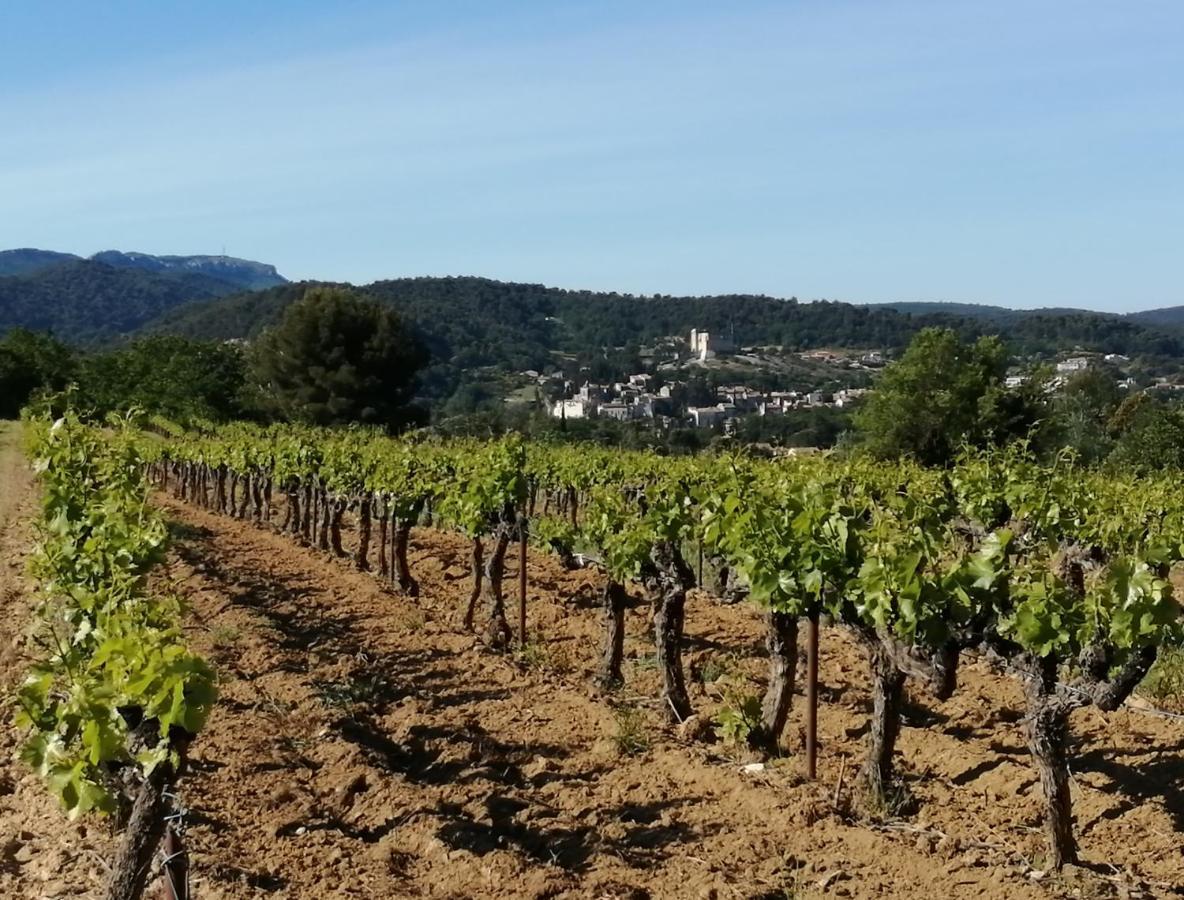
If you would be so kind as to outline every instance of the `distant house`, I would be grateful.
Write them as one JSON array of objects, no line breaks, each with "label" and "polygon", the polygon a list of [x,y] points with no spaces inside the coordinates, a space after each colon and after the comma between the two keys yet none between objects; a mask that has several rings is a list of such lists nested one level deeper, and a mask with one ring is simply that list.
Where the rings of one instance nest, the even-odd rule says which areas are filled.
[{"label": "distant house", "polygon": [[687,411],[696,427],[710,427],[724,422],[736,416],[738,411],[732,406],[723,404],[707,407],[689,407]]},{"label": "distant house", "polygon": [[1083,371],[1090,367],[1091,361],[1089,357],[1071,357],[1056,364],[1056,371],[1059,373],[1073,373]]},{"label": "distant house", "polygon": [[1009,389],[1014,389],[1020,387],[1028,381],[1027,376],[1021,375],[1011,375],[1005,377],[1004,382],[1005,387]]},{"label": "distant house", "polygon": [[620,421],[627,421],[633,417],[632,408],[624,403],[605,403],[600,406],[598,412],[600,416]]}]

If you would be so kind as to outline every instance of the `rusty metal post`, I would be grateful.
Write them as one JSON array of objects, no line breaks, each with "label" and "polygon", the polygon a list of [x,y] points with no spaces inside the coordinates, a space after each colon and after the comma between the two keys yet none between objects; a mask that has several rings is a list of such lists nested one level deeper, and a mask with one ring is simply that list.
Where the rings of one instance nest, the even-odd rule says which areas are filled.
[{"label": "rusty metal post", "polygon": [[166,829],[162,843],[163,862],[161,875],[163,900],[189,900],[188,884],[188,861],[180,839],[173,827],[169,825]]},{"label": "rusty metal post", "polygon": [[817,766],[817,711],[818,699],[817,694],[819,623],[818,613],[814,612],[808,617],[807,626],[806,717],[806,753],[807,777],[813,780],[816,776]]},{"label": "rusty metal post", "polygon": [[527,629],[527,522],[526,516],[519,516],[518,526],[519,538],[519,627],[521,646],[525,648],[528,640]]}]

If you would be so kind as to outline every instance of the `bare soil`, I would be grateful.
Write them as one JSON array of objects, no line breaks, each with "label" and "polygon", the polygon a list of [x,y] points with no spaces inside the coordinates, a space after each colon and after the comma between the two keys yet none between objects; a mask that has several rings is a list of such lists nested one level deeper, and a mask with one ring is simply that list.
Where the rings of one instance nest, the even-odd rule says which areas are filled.
[{"label": "bare soil", "polygon": [[[912,695],[898,754],[906,785],[899,813],[869,814],[855,788],[868,709],[866,662],[839,628],[823,631],[820,779],[802,777],[799,697],[786,739],[786,755],[753,772],[742,768],[754,760],[717,742],[685,742],[661,715],[647,605],[637,600],[628,616],[626,688],[606,697],[591,687],[599,639],[598,575],[564,572],[551,557],[530,555],[529,612],[533,642],[525,653],[494,654],[457,626],[468,594],[468,545],[457,535],[422,529],[413,532],[411,563],[423,591],[417,601],[397,595],[373,577],[265,528],[212,515],[161,497],[175,530],[173,549],[160,588],[174,587],[188,597],[190,641],[220,668],[221,702],[196,744],[182,788],[195,898],[610,898],[969,897],[1004,898],[1173,896],[1184,893],[1184,724],[1134,711],[1076,714],[1075,813],[1086,866],[1055,875],[1044,873],[1036,781],[1024,749],[1018,686],[971,663],[948,703]],[[7,724],[0,734],[0,897],[97,896],[111,839],[103,822],[69,823],[14,757],[20,736]],[[688,603],[686,657],[696,711],[710,718],[729,691],[758,692],[765,661],[761,618],[750,606],[727,606],[696,592]],[[22,577],[33,491],[12,451],[0,456],[0,580],[0,682],[8,693],[27,665],[15,637],[29,619],[28,586]],[[619,749],[626,737],[646,746],[630,754]],[[513,566],[505,579],[511,608],[515,602]]]}]

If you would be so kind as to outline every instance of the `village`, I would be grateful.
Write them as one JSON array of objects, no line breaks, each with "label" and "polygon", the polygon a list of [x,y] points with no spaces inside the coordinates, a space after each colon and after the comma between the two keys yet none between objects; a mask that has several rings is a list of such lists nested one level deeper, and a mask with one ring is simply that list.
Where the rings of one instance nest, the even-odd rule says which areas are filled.
[{"label": "village", "polygon": [[[587,377],[583,381],[530,371],[523,374],[551,388],[548,415],[563,421],[600,418],[624,422],[649,422],[661,428],[676,426],[732,431],[738,419],[747,416],[780,416],[797,411],[824,408],[848,410],[869,392],[870,378],[890,361],[885,350],[817,349],[788,354],[781,348],[739,347],[729,339],[702,329],[692,329],[687,337],[669,337],[662,345],[670,357],[653,365],[653,372],[634,372],[617,380],[595,381]],[[1136,378],[1129,372],[1130,357],[1115,353],[1101,354],[1077,350],[1061,352],[1055,360],[1028,359],[1005,378],[1005,386],[1013,390],[1029,382],[1040,368],[1045,391],[1059,391],[1076,375],[1093,369],[1110,372],[1118,389],[1129,391],[1144,388],[1175,391],[1184,387],[1162,377]],[[744,363],[756,370],[771,350],[820,366],[834,376],[815,389],[775,390],[737,381],[713,386],[710,401],[699,394],[692,403],[688,401],[688,380],[709,371],[726,371],[716,365]],[[862,383],[841,385],[862,374]],[[653,350],[642,355],[654,359]]]},{"label": "village", "polygon": [[[585,419],[598,417],[627,422],[651,420],[664,428],[676,423],[701,428],[723,427],[726,432],[735,420],[744,415],[770,416],[783,415],[792,411],[822,407],[849,408],[868,390],[863,387],[842,387],[830,390],[764,390],[744,384],[720,385],[714,389],[714,403],[684,403],[685,381],[678,378],[680,372],[698,367],[704,368],[713,360],[732,357],[752,361],[756,348],[738,348],[730,341],[704,330],[692,329],[679,358],[656,365],[656,374],[642,372],[627,375],[624,380],[605,383],[586,381],[577,388],[569,381],[564,383],[563,396],[550,406],[550,415],[561,420]],[[881,351],[861,352],[855,355],[825,350],[813,350],[798,354],[803,359],[848,368],[879,368],[886,362]]]}]

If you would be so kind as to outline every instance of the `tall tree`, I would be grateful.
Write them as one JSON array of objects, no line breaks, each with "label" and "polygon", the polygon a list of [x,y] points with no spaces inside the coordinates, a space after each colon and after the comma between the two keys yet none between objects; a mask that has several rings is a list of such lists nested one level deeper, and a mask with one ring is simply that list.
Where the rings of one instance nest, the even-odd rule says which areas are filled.
[{"label": "tall tree", "polygon": [[80,380],[80,404],[100,413],[134,406],[181,421],[197,418],[220,420],[241,417],[243,413],[242,395],[246,372],[241,348],[235,344],[206,341],[195,341],[180,337],[159,335],[140,339],[123,348],[84,358]]},{"label": "tall tree", "polygon": [[26,403],[40,390],[61,391],[73,377],[76,370],[77,362],[74,351],[48,334],[15,327],[0,340],[0,418],[15,418]]},{"label": "tall tree", "polygon": [[900,359],[886,369],[873,393],[855,415],[855,422],[865,448],[882,458],[909,457],[930,465],[948,464],[963,443],[975,445],[998,442],[1023,433],[1035,423],[1040,410],[1022,394],[1006,392],[1003,383],[1009,356],[998,337],[982,337],[970,344],[963,343],[953,329],[927,328],[918,333]]},{"label": "tall tree", "polygon": [[428,362],[427,352],[395,313],[351,291],[338,288],[314,288],[286,310],[281,321],[258,340],[250,356],[253,379],[262,409],[282,418],[316,424],[366,423],[397,427],[422,418],[412,404],[417,372]]}]

